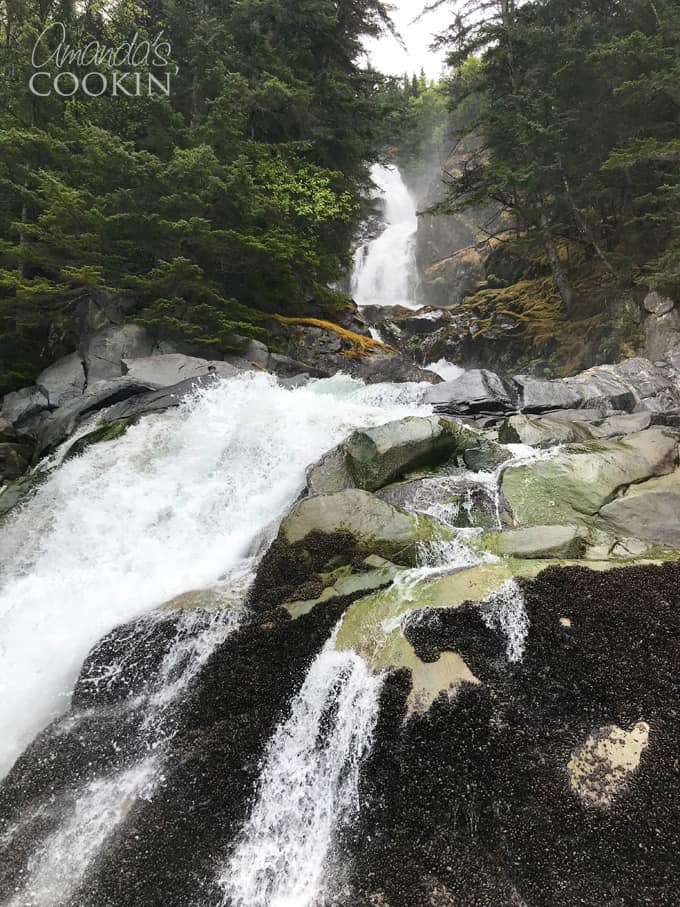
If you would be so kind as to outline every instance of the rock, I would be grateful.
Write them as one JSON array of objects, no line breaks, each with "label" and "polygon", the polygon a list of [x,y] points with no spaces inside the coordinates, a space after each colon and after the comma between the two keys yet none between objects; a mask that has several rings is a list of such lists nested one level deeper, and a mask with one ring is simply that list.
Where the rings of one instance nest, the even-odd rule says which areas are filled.
[{"label": "rock", "polygon": [[34,473],[29,475],[24,475],[3,487],[0,484],[0,517],[4,516],[20,503],[28,498],[37,487],[45,480],[46,473]]},{"label": "rock", "polygon": [[488,533],[483,536],[482,545],[488,550],[503,557],[526,558],[570,558],[577,559],[583,557],[587,542],[587,534],[581,526],[552,526],[533,526],[528,528],[509,530],[504,532]]},{"label": "rock", "polygon": [[31,454],[31,449],[23,445],[14,443],[0,442],[0,483],[13,480],[19,478],[28,468],[30,464]]},{"label": "rock", "polygon": [[644,308],[649,312],[657,316],[665,315],[675,307],[675,302],[671,299],[658,293],[659,292],[653,290],[648,293],[643,302]]},{"label": "rock", "polygon": [[80,350],[84,363],[88,384],[101,380],[119,377],[124,373],[123,359],[135,359],[150,356],[157,343],[145,327],[134,324],[110,324],[87,338],[81,345]]},{"label": "rock", "polygon": [[209,373],[183,380],[175,385],[130,396],[121,402],[113,405],[107,413],[107,419],[113,421],[146,415],[152,413],[161,412],[179,405],[183,399],[203,387],[210,386],[217,378],[216,373]]},{"label": "rock", "polygon": [[[566,409],[564,410],[552,410],[544,412],[542,415],[555,421],[568,422],[575,422],[592,424],[596,424],[603,421],[608,416],[608,412],[603,409]],[[615,413],[616,416],[625,413]]]},{"label": "rock", "polygon": [[123,368],[125,376],[137,381],[160,388],[167,388],[178,384],[183,381],[211,374],[225,378],[229,378],[239,374],[239,370],[229,363],[218,361],[210,361],[177,353],[160,356],[149,356],[137,359],[123,359]]},{"label": "rock", "polygon": [[648,412],[640,412],[638,413],[614,415],[608,417],[592,428],[592,432],[595,437],[606,439],[614,437],[627,435],[643,431],[652,425],[652,415]]},{"label": "rock", "polygon": [[410,417],[375,428],[355,431],[350,437],[327,454],[315,465],[309,469],[307,475],[308,489],[311,494],[333,493],[348,488],[359,488],[373,492],[419,468],[434,466],[455,455],[459,455],[470,468],[478,469],[482,463],[498,464],[508,458],[507,451],[447,418],[433,416],[424,418]]},{"label": "rock", "polygon": [[588,737],[584,744],[574,752],[567,766],[571,788],[588,806],[609,807],[614,799],[622,792],[632,776],[639,768],[641,757],[649,742],[650,725],[643,721],[638,721],[629,732],[615,725],[599,729]]},{"label": "rock", "polygon": [[40,387],[27,387],[6,395],[3,399],[1,414],[4,419],[11,423],[16,424],[24,423],[31,418],[45,413],[49,408],[49,404],[46,393]]},{"label": "rock", "polygon": [[347,534],[353,538],[359,551],[365,554],[377,554],[397,564],[410,565],[417,563],[419,549],[423,543],[451,539],[453,532],[430,517],[408,513],[385,502],[363,490],[352,489],[333,494],[318,495],[301,500],[282,521],[278,537],[290,546],[304,542],[312,533],[320,533],[324,535]]},{"label": "rock", "polygon": [[237,338],[243,341],[243,346],[237,354],[228,354],[224,356],[224,361],[229,363],[242,370],[241,363],[245,361],[249,366],[254,366],[260,369],[264,370],[268,368],[270,354],[269,349],[266,344],[254,339],[253,338]]},{"label": "rock", "polygon": [[456,379],[444,382],[426,391],[424,402],[435,405],[438,411],[454,414],[492,413],[505,412],[514,408],[513,401],[507,388],[501,378],[493,372],[483,369],[474,369],[464,373]]},{"label": "rock", "polygon": [[[672,472],[678,460],[678,445],[675,437],[660,429],[649,429],[617,441],[594,441],[566,448],[549,459],[527,465],[507,468],[502,477],[502,493],[513,513],[516,526],[557,524],[574,525],[591,525],[599,512],[621,488],[650,478]],[[637,528],[632,525],[626,535],[638,535]]]},{"label": "rock", "polygon": [[38,435],[37,454],[41,455],[46,452],[53,449],[75,431],[80,422],[102,409],[119,403],[132,397],[137,397],[153,390],[149,385],[127,378],[119,378],[98,382],[90,386],[82,396],[70,401],[49,415],[42,425]]},{"label": "rock", "polygon": [[356,360],[349,368],[345,367],[355,377],[359,378],[369,384],[389,382],[401,383],[405,382],[428,383],[434,385],[442,383],[442,378],[434,372],[421,368],[404,357],[396,355],[386,356],[373,355],[364,359]]},{"label": "rock", "polygon": [[312,366],[308,364],[295,360],[288,356],[276,353],[270,353],[268,359],[268,370],[278,376],[285,378],[293,378],[303,374],[313,377],[320,378],[329,377],[330,373],[328,370]]},{"label": "rock", "polygon": [[631,388],[614,374],[604,369],[595,368],[582,373],[572,378],[564,379],[564,384],[578,395],[580,399],[579,407],[588,408],[603,408],[608,411],[617,410],[631,411],[637,402],[634,393]]},{"label": "rock", "polygon": [[13,442],[17,440],[17,433],[11,422],[1,417],[0,418],[0,442]]},{"label": "rock", "polygon": [[680,521],[677,516],[680,512],[680,471],[676,471],[671,474],[649,480],[629,487],[623,494],[601,508],[600,517],[604,524],[614,530],[672,548],[680,548]]},{"label": "rock", "polygon": [[581,396],[576,390],[567,385],[561,380],[548,380],[522,376],[515,376],[514,380],[521,388],[521,411],[527,413],[539,413],[549,410],[578,408],[581,402]]},{"label": "rock", "polygon": [[514,415],[505,420],[499,428],[499,441],[504,444],[515,443],[521,443],[540,448],[547,448],[560,444],[566,444],[592,440],[595,431],[586,424],[561,421],[548,418],[534,417],[523,415]]},{"label": "rock", "polygon": [[645,333],[645,354],[651,361],[661,360],[668,351],[680,346],[680,310],[675,308],[662,315],[650,315],[644,321]]},{"label": "rock", "polygon": [[75,456],[79,456],[88,448],[97,443],[115,440],[123,435],[135,420],[119,420],[112,422],[105,422],[92,431],[81,437],[69,448],[64,458],[65,461]]},{"label": "rock", "polygon": [[602,371],[607,371],[623,382],[634,391],[638,402],[655,396],[673,386],[677,386],[677,382],[662,369],[644,357],[636,357],[625,360],[613,366],[602,366]]},{"label": "rock", "polygon": [[308,613],[317,605],[348,596],[356,597],[357,593],[368,593],[389,586],[395,578],[403,569],[384,559],[372,555],[365,559],[364,564],[369,565],[370,561],[379,562],[373,568],[359,573],[350,572],[350,568],[341,568],[336,571],[338,577],[334,580],[332,585],[327,586],[319,596],[314,599],[288,602],[283,606],[294,619]]},{"label": "rock", "polygon": [[73,398],[81,396],[85,388],[86,379],[83,363],[78,353],[73,353],[58,360],[42,372],[37,379],[37,385],[45,393],[50,407],[59,407]]}]

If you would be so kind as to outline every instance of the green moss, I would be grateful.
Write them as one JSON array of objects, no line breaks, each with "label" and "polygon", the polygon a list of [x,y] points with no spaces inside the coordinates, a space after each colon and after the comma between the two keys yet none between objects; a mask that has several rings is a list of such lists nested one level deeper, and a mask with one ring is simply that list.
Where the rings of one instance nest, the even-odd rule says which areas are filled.
[{"label": "green moss", "polygon": [[126,433],[127,429],[137,420],[133,419],[122,419],[109,423],[105,423],[100,425],[95,429],[77,440],[69,449],[64,458],[64,461],[80,455],[89,447],[98,443],[112,441],[117,439]]}]

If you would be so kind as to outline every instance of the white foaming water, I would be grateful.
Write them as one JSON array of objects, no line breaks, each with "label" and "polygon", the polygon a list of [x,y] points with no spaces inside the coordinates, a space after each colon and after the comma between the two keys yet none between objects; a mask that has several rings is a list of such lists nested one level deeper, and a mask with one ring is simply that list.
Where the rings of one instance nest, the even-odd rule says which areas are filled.
[{"label": "white foaming water", "polygon": [[526,610],[523,593],[515,580],[509,580],[488,597],[480,606],[481,615],[484,622],[490,629],[501,632],[506,637],[506,657],[509,662],[518,662],[522,660],[529,630],[529,620]]},{"label": "white foaming water", "polygon": [[8,902],[4,907],[53,907],[64,902],[76,889],[91,862],[111,833],[140,798],[151,798],[156,781],[157,762],[154,756],[150,757],[111,777],[92,781],[78,799],[69,816],[44,842],[28,862],[26,874],[30,880],[28,886]]},{"label": "white foaming water", "polygon": [[351,288],[352,295],[358,305],[401,306],[416,309],[417,305],[415,297],[416,274],[415,239],[418,224],[416,202],[408,190],[398,169],[375,165],[370,174],[384,199],[386,228],[378,237],[359,248],[355,254]]},{"label": "white foaming water", "polygon": [[358,785],[361,760],[370,748],[377,715],[382,682],[356,653],[334,651],[336,631],[312,664],[300,692],[292,704],[290,717],[278,728],[269,744],[256,804],[220,881],[225,894],[223,903],[232,907],[310,907],[322,904],[332,885],[332,848],[335,832],[358,810]]},{"label": "white foaming water", "polygon": [[[144,716],[136,742],[142,753],[128,768],[92,780],[74,795],[70,791],[55,801],[51,796],[22,819],[31,823],[39,812],[59,811],[61,820],[55,831],[42,841],[30,858],[25,875],[26,885],[5,907],[48,907],[65,902],[75,891],[92,861],[139,799],[151,799],[161,780],[165,745],[176,731],[169,708],[182,697],[211,655],[238,627],[238,615],[229,611],[217,611],[208,615],[200,611],[189,611],[177,615],[177,636],[165,656],[148,689],[129,705],[143,709]],[[136,639],[125,649],[123,659],[106,665],[101,676],[94,676],[89,683],[98,688],[111,684],[136,660],[143,637],[138,626]],[[23,827],[21,820],[5,837],[4,845],[10,845],[13,835]],[[150,633],[160,617],[145,618]],[[64,722],[70,730],[81,717],[77,715]]]},{"label": "white foaming water", "polygon": [[0,777],[39,728],[67,707],[74,678],[88,650],[113,627],[141,615],[182,592],[209,587],[227,576],[243,576],[253,542],[278,520],[304,484],[305,468],[355,428],[376,425],[411,414],[428,414],[432,409],[417,405],[423,394],[421,385],[378,385],[367,387],[342,375],[295,390],[282,389],[271,376],[247,373],[202,391],[175,410],[145,418],[117,441],[96,445],[54,470],[32,498],[3,525],[0,552]]},{"label": "white foaming water", "polygon": [[443,358],[425,365],[424,368],[437,374],[446,381],[451,381],[456,379],[465,373],[465,369]]}]

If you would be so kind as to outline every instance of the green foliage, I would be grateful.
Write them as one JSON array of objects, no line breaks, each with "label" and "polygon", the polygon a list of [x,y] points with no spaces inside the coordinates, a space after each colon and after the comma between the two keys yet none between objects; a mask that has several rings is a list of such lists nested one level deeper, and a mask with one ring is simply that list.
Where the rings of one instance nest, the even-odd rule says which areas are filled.
[{"label": "green foliage", "polygon": [[[359,66],[363,35],[376,35],[389,22],[381,0],[116,0],[105,4],[35,3],[30,0],[0,0],[0,73],[5,94],[0,115],[0,391],[28,379],[49,355],[49,334],[69,335],[78,301],[90,291],[104,289],[134,299],[133,318],[168,332],[225,349],[233,348],[235,333],[262,337],[262,312],[300,313],[308,303],[328,305],[333,295],[327,288],[345,275],[370,162],[377,157],[381,139],[381,76]],[[33,45],[45,27],[64,22],[69,44],[80,48],[92,40],[114,47],[133,38],[152,40],[161,32],[171,47],[171,93],[90,97],[79,91],[73,98],[37,97],[28,90]],[[44,38],[44,57],[59,44],[58,28]],[[88,67],[67,66],[82,77]],[[42,67],[54,76],[55,60]],[[98,67],[111,78],[116,70]]]},{"label": "green foliage", "polygon": [[531,0],[519,7],[501,2],[497,15],[469,17],[464,26],[452,29],[454,77],[449,81],[450,103],[458,114],[465,109],[465,133],[476,140],[459,176],[452,180],[443,210],[456,211],[493,201],[501,209],[501,233],[540,240],[546,249],[558,302],[568,315],[579,305],[574,265],[558,253],[564,243],[580,246],[586,259],[596,263],[601,285],[614,289],[644,283],[680,293],[680,51],[680,11],[675,1],[601,0]]}]

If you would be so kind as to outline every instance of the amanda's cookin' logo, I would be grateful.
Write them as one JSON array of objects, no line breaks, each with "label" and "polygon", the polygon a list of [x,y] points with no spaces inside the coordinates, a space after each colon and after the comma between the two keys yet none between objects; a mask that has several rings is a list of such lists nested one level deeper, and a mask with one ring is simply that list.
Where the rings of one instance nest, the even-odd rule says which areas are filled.
[{"label": "amanda's cookin' logo", "polygon": [[34,71],[29,80],[29,89],[35,96],[48,97],[54,94],[64,98],[69,98],[81,93],[90,97],[111,96],[137,97],[158,94],[170,96],[171,77],[177,74],[179,68],[171,62],[171,45],[162,32],[152,39],[142,38],[136,33],[132,39],[115,46],[107,46],[94,39],[83,45],[68,44],[66,27],[62,22],[56,22],[46,28],[38,38],[33,49],[31,63]]}]

